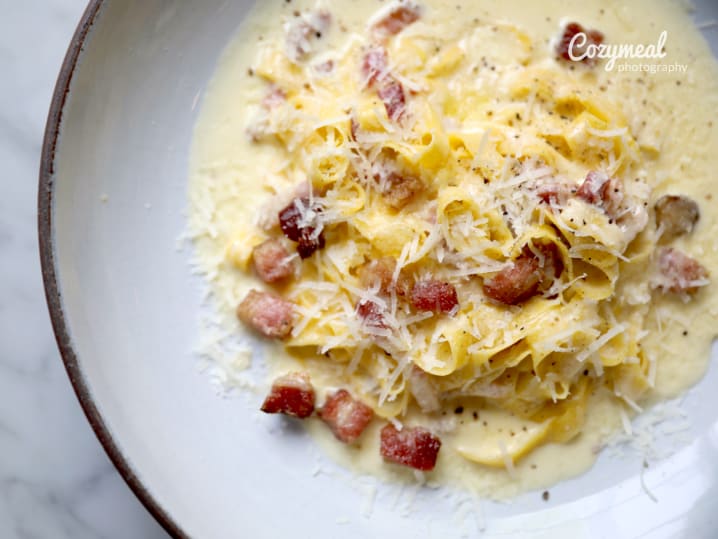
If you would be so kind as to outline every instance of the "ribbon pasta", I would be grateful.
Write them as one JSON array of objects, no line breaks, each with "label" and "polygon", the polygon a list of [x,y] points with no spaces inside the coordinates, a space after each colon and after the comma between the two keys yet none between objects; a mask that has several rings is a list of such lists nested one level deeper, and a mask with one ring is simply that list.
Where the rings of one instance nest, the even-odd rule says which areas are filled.
[{"label": "ribbon pasta", "polygon": [[[285,348],[318,369],[330,369],[385,418],[400,416],[416,405],[412,395],[410,370],[420,368],[443,403],[469,398],[551,427],[549,440],[565,442],[581,431],[588,395],[595,384],[606,384],[622,397],[636,401],[648,387],[649,362],[640,345],[647,305],[627,303],[620,291],[639,279],[655,244],[655,230],[647,224],[644,207],[650,191],[641,175],[641,155],[620,108],[585,81],[589,74],[562,69],[551,60],[533,60],[531,38],[507,23],[491,36],[494,50],[515,51],[489,69],[474,61],[486,28],[479,25],[467,34],[452,37],[426,36],[427,26],[419,22],[386,44],[393,77],[407,89],[405,114],[396,122],[361,74],[362,57],[372,44],[359,38],[333,58],[334,71],[318,76],[310,64],[292,64],[277,50],[265,48],[256,73],[286,93],[286,98],[275,110],[258,112],[264,143],[278,145],[286,159],[287,187],[299,178],[310,181],[312,194],[322,201],[326,248],[303,261],[298,279],[287,285],[286,295],[296,306],[297,322]],[[525,251],[553,245],[564,269],[550,288],[518,305],[505,305],[485,296],[481,285]],[[395,259],[394,281],[407,274],[414,282],[428,277],[453,284],[458,293],[459,309],[449,314],[415,312],[401,295],[363,288],[357,275],[362,265],[382,257]],[[588,173],[599,169],[625,184],[626,211],[620,220],[572,195]],[[392,206],[383,195],[388,175],[394,171],[413,178],[422,189],[403,207]],[[368,331],[357,314],[356,304],[370,299],[385,311],[385,326]],[[561,204],[540,194],[546,184],[564,188],[568,200]]]}]

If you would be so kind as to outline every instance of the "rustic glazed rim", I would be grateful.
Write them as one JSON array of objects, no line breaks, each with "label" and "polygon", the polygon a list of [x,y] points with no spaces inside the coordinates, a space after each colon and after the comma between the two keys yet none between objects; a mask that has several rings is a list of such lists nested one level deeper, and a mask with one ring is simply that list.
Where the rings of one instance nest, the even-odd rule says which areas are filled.
[{"label": "rustic glazed rim", "polygon": [[106,0],[90,0],[73,36],[62,65],[52,98],[43,143],[39,179],[38,204],[38,230],[41,266],[46,298],[57,344],[67,372],[77,397],[86,416],[97,437],[119,473],[136,496],[162,527],[172,536],[178,538],[189,537],[150,493],[130,465],[113,438],[92,397],[85,375],[80,366],[69,332],[58,282],[55,255],[55,236],[53,232],[53,203],[56,150],[63,114],[73,77],[83,50],[87,43],[89,33],[100,11],[105,4]]}]

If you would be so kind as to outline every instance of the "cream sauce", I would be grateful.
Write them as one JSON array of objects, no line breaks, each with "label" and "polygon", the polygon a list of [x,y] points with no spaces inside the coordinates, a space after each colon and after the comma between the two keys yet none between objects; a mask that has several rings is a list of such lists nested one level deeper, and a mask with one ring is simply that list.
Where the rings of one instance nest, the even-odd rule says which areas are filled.
[{"label": "cream sauce", "polygon": [[[695,30],[682,2],[639,0],[631,2],[584,0],[552,0],[541,2],[521,0],[458,2],[423,0],[430,22],[447,33],[457,33],[475,21],[508,21],[521,27],[552,56],[551,41],[560,31],[562,21],[573,20],[602,31],[610,43],[656,43],[662,30],[667,30],[667,56],[657,63],[688,65],[686,73],[634,73],[596,68],[596,81],[610,99],[621,103],[639,141],[654,140],[661,150],[645,163],[656,197],[664,192],[685,194],[700,203],[701,218],[695,232],[676,244],[698,258],[718,280],[718,217],[713,210],[718,193],[715,177],[718,166],[718,131],[711,121],[718,106],[718,67],[701,35]],[[190,168],[191,227],[195,235],[200,269],[209,276],[220,317],[235,329],[234,308],[256,281],[224,261],[227,244],[242,230],[253,227],[255,211],[265,203],[265,171],[273,170],[280,156],[276,147],[252,144],[245,130],[252,117],[249,105],[256,105],[266,83],[250,73],[259,47],[268,42],[284,40],[282,22],[291,19],[294,11],[315,7],[314,1],[259,2],[223,55],[204,98],[202,111],[197,124]],[[480,409],[475,420],[471,406],[458,415],[451,410],[429,427],[441,432],[444,442],[435,471],[427,477],[439,483],[456,484],[491,497],[509,497],[526,490],[542,488],[589,469],[608,436],[621,426],[621,411],[631,411],[601,389],[591,396],[583,432],[570,443],[541,445],[515,465],[515,474],[470,462],[459,455],[456,448],[472,436],[481,436],[480,424],[491,415],[491,428],[502,428],[502,419]],[[705,372],[718,316],[718,283],[714,283],[687,303],[671,297],[657,297],[653,310],[651,334],[644,341],[645,348],[659,359],[655,386],[644,402],[651,403],[677,395],[698,381]],[[323,448],[346,467],[396,480],[414,480],[413,472],[383,462],[378,451],[378,421],[363,435],[360,446],[348,447],[337,442],[319,420],[307,420],[308,429]],[[334,19],[332,30],[321,38],[320,47],[328,53],[343,46],[354,32],[364,32],[368,18],[384,3],[364,0],[339,0],[329,3]],[[279,344],[268,344],[266,356],[273,371],[282,372],[307,365],[289,356]],[[320,388],[331,387],[331,368],[312,369],[312,381]],[[629,64],[654,60],[628,60]]]}]

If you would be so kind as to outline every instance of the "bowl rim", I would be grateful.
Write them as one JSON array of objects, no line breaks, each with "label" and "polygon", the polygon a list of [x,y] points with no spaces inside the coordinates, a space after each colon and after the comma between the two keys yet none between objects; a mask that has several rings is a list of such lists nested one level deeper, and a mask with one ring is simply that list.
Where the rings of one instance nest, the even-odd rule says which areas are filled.
[{"label": "bowl rim", "polygon": [[38,190],[38,231],[40,262],[46,300],[57,345],[68,376],[82,409],[94,432],[106,453],[125,482],[147,510],[171,537],[182,538],[189,537],[152,495],[122,453],[109,430],[92,397],[86,377],[80,365],[68,329],[68,324],[63,307],[61,294],[58,283],[55,253],[55,236],[53,232],[53,211],[55,163],[57,144],[65,107],[73,77],[78,65],[80,57],[88,41],[88,35],[107,0],[90,0],[75,30],[62,64],[52,97],[42,145]]}]

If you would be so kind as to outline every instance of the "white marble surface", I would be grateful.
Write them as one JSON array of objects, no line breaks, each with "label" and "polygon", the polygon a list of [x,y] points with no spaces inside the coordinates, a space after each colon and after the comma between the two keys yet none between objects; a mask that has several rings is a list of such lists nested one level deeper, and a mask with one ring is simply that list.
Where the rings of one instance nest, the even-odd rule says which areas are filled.
[{"label": "white marble surface", "polygon": [[55,80],[71,36],[85,6],[85,0],[0,0],[0,535],[3,539],[26,538],[161,538],[167,536],[133,495],[106,456],[85,418],[73,392],[56,348],[43,293],[37,246],[36,219],[37,176],[44,125]]}]

